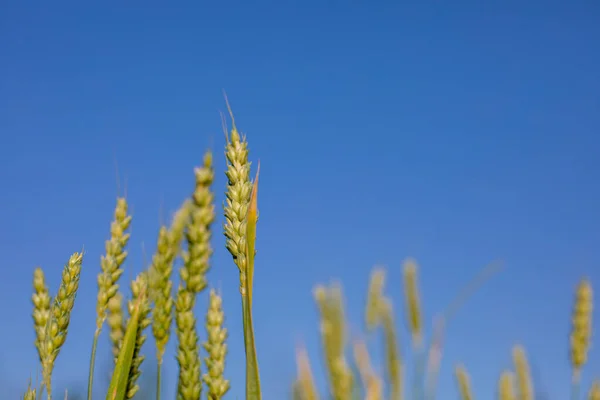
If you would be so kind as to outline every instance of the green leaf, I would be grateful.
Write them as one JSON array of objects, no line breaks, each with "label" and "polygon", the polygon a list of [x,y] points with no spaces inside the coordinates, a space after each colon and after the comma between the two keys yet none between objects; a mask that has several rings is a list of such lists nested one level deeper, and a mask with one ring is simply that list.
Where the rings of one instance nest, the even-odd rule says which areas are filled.
[{"label": "green leaf", "polygon": [[252,296],[256,235],[256,231],[258,216],[257,198],[260,164],[259,162],[256,176],[254,181],[247,214],[246,219],[246,258],[247,262],[246,285],[246,294],[247,298],[243,296],[244,337],[246,352],[246,400],[261,400],[261,393],[259,371],[254,336],[254,332],[252,318]]},{"label": "green leaf", "polygon": [[125,334],[122,345],[115,367],[107,394],[106,400],[124,400],[126,396],[130,371],[133,359],[134,351],[136,343],[136,337],[139,324],[140,314],[143,299],[139,298],[135,304],[135,308],[127,325]]}]

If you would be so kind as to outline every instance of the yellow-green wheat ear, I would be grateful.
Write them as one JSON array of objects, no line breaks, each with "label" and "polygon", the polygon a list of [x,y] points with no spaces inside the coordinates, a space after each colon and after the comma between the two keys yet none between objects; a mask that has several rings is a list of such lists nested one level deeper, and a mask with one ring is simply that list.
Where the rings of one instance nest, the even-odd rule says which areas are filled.
[{"label": "yellow-green wheat ear", "polygon": [[588,400],[600,400],[600,380],[595,380],[592,385],[589,392],[588,396]]},{"label": "yellow-green wheat ear", "polygon": [[355,362],[360,374],[362,380],[365,393],[365,400],[382,400],[383,396],[383,384],[381,378],[374,372],[371,364],[370,357],[366,344],[362,341],[358,340],[353,345],[353,351]]},{"label": "yellow-green wheat ear", "polygon": [[245,137],[241,137],[236,127],[231,110],[228,106],[232,120],[232,127],[230,136],[226,137],[227,142],[225,152],[227,164],[226,175],[228,180],[224,210],[225,219],[224,232],[226,239],[226,246],[239,270],[240,286],[240,292],[242,299],[242,308],[245,350],[246,354],[246,397],[250,400],[261,399],[261,393],[258,363],[256,352],[252,319],[252,290],[255,248],[256,228],[258,217],[256,200],[258,177],[252,185],[250,178],[250,163],[248,159],[248,145]]},{"label": "yellow-green wheat ear", "polygon": [[36,268],[34,272],[34,277],[33,281],[34,293],[32,296],[34,326],[36,335],[35,344],[40,362],[43,368],[43,363],[46,358],[47,349],[46,342],[47,329],[50,319],[50,309],[51,299],[47,285],[45,280],[45,276],[41,268]]},{"label": "yellow-green wheat ear", "polygon": [[36,389],[31,387],[31,379],[28,385],[28,387],[26,391],[23,396],[23,400],[36,400],[36,393],[37,393]]},{"label": "yellow-green wheat ear", "polygon": [[204,344],[204,348],[209,355],[204,359],[208,372],[203,375],[203,380],[208,388],[208,400],[219,400],[226,394],[230,386],[230,382],[224,378],[225,362],[227,351],[227,346],[226,342],[227,336],[227,329],[223,327],[224,323],[224,314],[222,308],[222,298],[213,290],[211,289],[209,307],[206,317],[206,327],[208,339]]},{"label": "yellow-green wheat ear", "polygon": [[340,285],[335,285],[330,288],[326,288],[322,286],[317,286],[314,291],[314,296],[318,305],[320,313],[321,324],[320,328],[326,364],[328,372],[331,393],[333,400],[345,400],[350,398],[354,384],[352,372],[347,364],[345,357],[346,334],[345,318],[343,308],[342,293]]},{"label": "yellow-green wheat ear", "polygon": [[110,240],[106,241],[105,246],[105,255],[101,257],[101,271],[98,278],[97,315],[96,326],[97,330],[101,329],[103,323],[107,316],[108,304],[111,298],[115,296],[119,288],[118,281],[124,271],[121,268],[127,256],[126,248],[130,235],[127,231],[131,223],[132,217],[127,214],[128,210],[128,205],[125,198],[118,198],[114,214],[114,219],[111,224],[110,231]]},{"label": "yellow-green wheat ear", "polygon": [[573,378],[575,382],[579,381],[581,370],[587,360],[587,355],[590,344],[590,340],[592,331],[592,319],[593,297],[592,288],[590,283],[586,278],[579,283],[576,291],[576,295],[572,319],[572,329],[570,337],[570,358],[573,371]]},{"label": "yellow-green wheat ear", "polygon": [[509,371],[503,371],[499,379],[498,384],[498,400],[516,400],[514,382],[514,374]]},{"label": "yellow-green wheat ear", "polygon": [[171,276],[172,266],[169,262],[171,248],[169,240],[168,228],[162,226],[159,231],[157,247],[156,253],[154,254],[150,271],[151,279],[151,297],[154,304],[153,310],[152,329],[153,334],[156,343],[158,364],[161,365],[165,349],[169,339],[169,333],[172,320],[173,301]]},{"label": "yellow-green wheat ear", "polygon": [[153,306],[152,330],[156,345],[157,361],[156,398],[160,400],[161,392],[162,367],[165,350],[170,337],[174,308],[172,273],[174,263],[181,250],[181,243],[185,233],[185,229],[188,223],[192,209],[192,202],[188,198],[175,214],[170,229],[163,226],[159,230],[156,252],[153,256],[152,264],[148,272],[150,296]]},{"label": "yellow-green wheat ear", "polygon": [[200,364],[198,337],[195,326],[196,322],[193,311],[195,303],[195,294],[180,284],[176,298],[175,309],[176,331],[178,339],[178,345],[176,358],[178,363],[179,369],[177,387],[177,400],[195,400],[199,399],[201,395]]},{"label": "yellow-green wheat ear", "polygon": [[[119,301],[119,308],[112,299],[117,295],[119,287],[118,281],[123,272],[122,266],[127,256],[126,247],[130,237],[128,231],[132,218],[128,213],[128,205],[125,198],[118,197],[114,213],[114,217],[110,227],[110,239],[105,242],[105,255],[101,256],[100,264],[101,270],[97,278],[98,289],[96,311],[96,328],[93,339],[88,380],[88,392],[87,399],[92,400],[92,394],[96,352],[98,340],[103,325],[108,316],[113,321],[109,325],[111,332],[111,338],[122,338],[125,334],[123,325],[115,323],[123,316]],[[119,351],[120,343],[113,340],[113,352]]]},{"label": "yellow-green wheat ear", "polygon": [[423,340],[422,325],[422,318],[420,300],[417,279],[417,263],[412,259],[407,259],[404,263],[404,267],[403,271],[404,275],[404,288],[406,303],[409,326],[415,348],[420,348]]},{"label": "yellow-green wheat ear", "polygon": [[42,363],[44,379],[49,399],[51,398],[52,387],[51,386],[51,377],[56,359],[60,351],[66,340],[72,310],[74,305],[79,283],[83,258],[83,253],[74,253],[65,265],[63,269],[61,283],[57,294],[54,299],[50,312],[50,319],[47,328],[45,340],[46,344],[45,357]]},{"label": "yellow-green wheat ear", "polygon": [[305,348],[301,347],[296,350],[297,377],[293,389],[295,397],[299,400],[319,400],[319,397],[314,380],[309,358]]},{"label": "yellow-green wheat ear", "polygon": [[385,349],[386,355],[386,369],[387,377],[390,383],[390,400],[402,400],[402,360],[401,356],[398,336],[395,325],[392,302],[388,297],[383,297],[381,306],[382,320],[386,345]]},{"label": "yellow-green wheat ear", "polygon": [[187,252],[184,256],[184,267],[180,271],[181,279],[186,283],[186,289],[194,293],[198,293],[206,288],[207,283],[206,274],[210,266],[209,261],[212,254],[212,249],[210,245],[211,233],[211,226],[215,219],[214,200],[214,195],[210,189],[214,179],[214,173],[212,161],[212,153],[206,152],[204,158],[203,166],[199,168],[195,168],[195,178],[196,182],[193,197],[193,203],[190,213],[190,218],[187,228],[186,236],[188,248]]},{"label": "yellow-green wheat ear", "polygon": [[[121,346],[106,396],[106,400],[123,400],[127,398],[127,394],[130,384],[130,380],[137,344],[138,346],[138,336],[140,328],[140,324],[143,318],[142,315],[146,307],[147,299],[143,292],[136,293],[132,293],[136,298],[133,309],[130,308],[131,314],[126,327]],[[146,287],[142,284],[137,287],[144,290]],[[137,281],[141,280],[139,275]]]},{"label": "yellow-green wheat ear", "polygon": [[458,365],[455,369],[455,374],[458,386],[460,397],[461,400],[472,400],[473,398],[470,380],[469,374],[463,365]]},{"label": "yellow-green wheat ear", "polygon": [[122,343],[125,332],[125,319],[123,309],[123,297],[122,293],[118,292],[108,301],[108,310],[109,312],[107,320],[107,324],[109,328],[109,336],[112,346],[112,352],[114,357],[114,361],[116,362]]},{"label": "yellow-green wheat ear", "polygon": [[150,305],[149,296],[148,277],[146,272],[142,272],[131,284],[132,298],[128,305],[128,309],[130,318],[138,318],[139,320],[135,337],[135,343],[129,375],[126,395],[126,399],[132,399],[139,390],[139,386],[137,382],[141,373],[141,365],[145,357],[141,353],[142,347],[146,340],[146,336],[143,331],[151,324],[149,315],[150,313]]},{"label": "yellow-green wheat ear", "polygon": [[513,360],[516,376],[516,385],[519,400],[533,400],[533,396],[534,390],[529,365],[524,348],[521,346],[515,346],[513,349]]},{"label": "yellow-green wheat ear", "polygon": [[210,189],[214,176],[211,152],[206,152],[203,166],[195,169],[195,176],[196,184],[191,207],[190,216],[185,234],[188,247],[188,252],[183,254],[184,263],[180,270],[181,281],[177,293],[175,304],[175,310],[176,332],[178,341],[177,356],[179,367],[177,390],[177,400],[197,400],[201,395],[202,387],[198,338],[194,308],[197,293],[205,288],[207,283],[205,275],[209,268],[209,261],[212,251],[210,244],[211,232],[211,225],[214,220],[214,207],[213,202],[214,196]]},{"label": "yellow-green wheat ear", "polygon": [[384,295],[383,292],[385,281],[385,272],[383,268],[377,267],[372,271],[369,286],[367,297],[367,304],[365,312],[366,325],[368,330],[372,330],[381,325],[383,325],[386,347],[386,369],[387,377],[390,383],[390,400],[400,400],[402,397],[402,364],[397,335],[395,325],[391,300]]},{"label": "yellow-green wheat ear", "polygon": [[225,217],[224,232],[226,239],[226,248],[231,254],[239,270],[240,276],[240,290],[243,295],[246,287],[246,220],[252,187],[250,176],[250,170],[251,164],[248,159],[248,144],[245,137],[240,136],[234,122],[230,134],[227,140],[225,152],[227,163],[226,175],[228,180],[224,210]]},{"label": "yellow-green wheat ear", "polygon": [[365,320],[367,328],[369,331],[373,330],[380,325],[381,319],[381,308],[383,296],[383,289],[385,282],[385,269],[375,267],[371,274],[367,296],[367,303],[365,311]]}]

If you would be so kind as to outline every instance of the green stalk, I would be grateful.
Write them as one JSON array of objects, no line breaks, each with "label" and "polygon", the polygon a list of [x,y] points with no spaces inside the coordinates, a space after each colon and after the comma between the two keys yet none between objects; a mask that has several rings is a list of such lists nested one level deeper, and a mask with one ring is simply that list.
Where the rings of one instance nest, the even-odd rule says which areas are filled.
[{"label": "green stalk", "polygon": [[245,295],[242,295],[243,321],[244,329],[244,339],[246,354],[246,400],[261,400],[261,395],[260,380],[258,363],[255,344],[252,316],[252,300],[253,278],[255,255],[256,229],[258,218],[257,200],[258,182],[260,167],[259,163],[255,180],[252,189],[246,221],[246,251],[247,271],[245,283]]},{"label": "green stalk", "polygon": [[575,371],[573,375],[571,386],[571,400],[579,400],[581,396],[580,395],[581,389],[580,391],[581,386],[580,382],[580,375],[579,371]]},{"label": "green stalk", "polygon": [[94,373],[95,365],[96,352],[97,348],[98,340],[101,330],[100,329],[96,329],[93,340],[91,356],[90,357],[90,362],[88,380],[88,386],[87,399],[92,400],[93,382]]},{"label": "green stalk", "polygon": [[156,400],[160,400],[161,394],[161,379],[162,363],[160,360],[157,364],[157,375],[156,394]]}]

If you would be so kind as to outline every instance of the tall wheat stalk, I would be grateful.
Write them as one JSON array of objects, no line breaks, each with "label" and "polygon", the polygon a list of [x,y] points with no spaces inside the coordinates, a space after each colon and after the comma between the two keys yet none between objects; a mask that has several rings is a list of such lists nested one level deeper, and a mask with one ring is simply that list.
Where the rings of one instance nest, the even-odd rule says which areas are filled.
[{"label": "tall wheat stalk", "polygon": [[227,164],[226,174],[228,181],[224,211],[226,221],[224,228],[226,239],[226,246],[239,270],[240,282],[240,292],[242,300],[242,313],[246,359],[246,400],[261,400],[261,393],[259,371],[255,344],[252,314],[253,281],[254,271],[256,229],[258,218],[257,198],[258,192],[258,169],[253,185],[250,180],[250,163],[248,159],[248,147],[246,139],[241,137],[237,130],[231,111],[229,109],[232,120],[231,136],[227,138],[226,152]]}]

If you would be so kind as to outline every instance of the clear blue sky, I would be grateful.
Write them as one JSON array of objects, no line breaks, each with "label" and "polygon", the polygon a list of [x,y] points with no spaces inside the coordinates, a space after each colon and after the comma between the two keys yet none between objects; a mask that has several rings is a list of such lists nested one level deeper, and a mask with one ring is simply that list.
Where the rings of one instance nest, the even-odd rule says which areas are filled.
[{"label": "clear blue sky", "polygon": [[[540,385],[555,399],[565,399],[570,383],[567,352],[572,293],[579,278],[588,275],[600,291],[600,8],[596,2],[434,2],[330,1],[315,2],[179,2],[169,7],[147,2],[92,5],[87,2],[52,2],[45,5],[5,1],[0,7],[0,238],[3,268],[0,289],[3,319],[0,373],[6,398],[16,398],[37,366],[31,315],[31,281],[34,267],[41,264],[55,293],[61,269],[70,254],[86,246],[85,264],[67,343],[56,364],[55,387],[83,385],[87,378],[88,358],[95,322],[96,279],[117,192],[115,161],[134,216],[126,280],[145,267],[142,243],[152,253],[159,222],[169,216],[193,187],[193,171],[208,147],[215,151],[219,217],[213,242],[216,247],[209,281],[223,292],[230,333],[227,375],[234,382],[229,398],[243,398],[243,355],[237,270],[223,246],[221,206],[225,184],[224,140],[218,112],[226,110],[221,90],[226,89],[240,129],[248,135],[252,161],[261,160],[260,218],[255,292],[256,333],[265,400],[285,399],[295,372],[294,345],[301,340],[308,346],[316,372],[321,376],[317,315],[311,292],[314,285],[339,276],[344,285],[353,333],[362,328],[362,304],[371,267],[380,263],[389,267],[389,288],[401,312],[400,265],[405,257],[414,256],[422,266],[420,278],[427,320],[446,306],[458,289],[490,260],[503,259],[506,268],[463,308],[449,328],[439,399],[455,399],[456,391],[450,366],[463,361],[470,371],[477,397],[491,398],[500,370],[510,365],[510,346],[517,341],[527,346]],[[107,335],[102,337],[96,382],[101,386],[109,348]],[[172,341],[167,363],[167,389],[173,390],[176,375]],[[584,380],[600,375],[600,358],[595,350]],[[207,294],[203,294],[198,307],[205,310]],[[409,337],[402,329],[404,348]],[[146,362],[154,363],[152,350]]]}]

